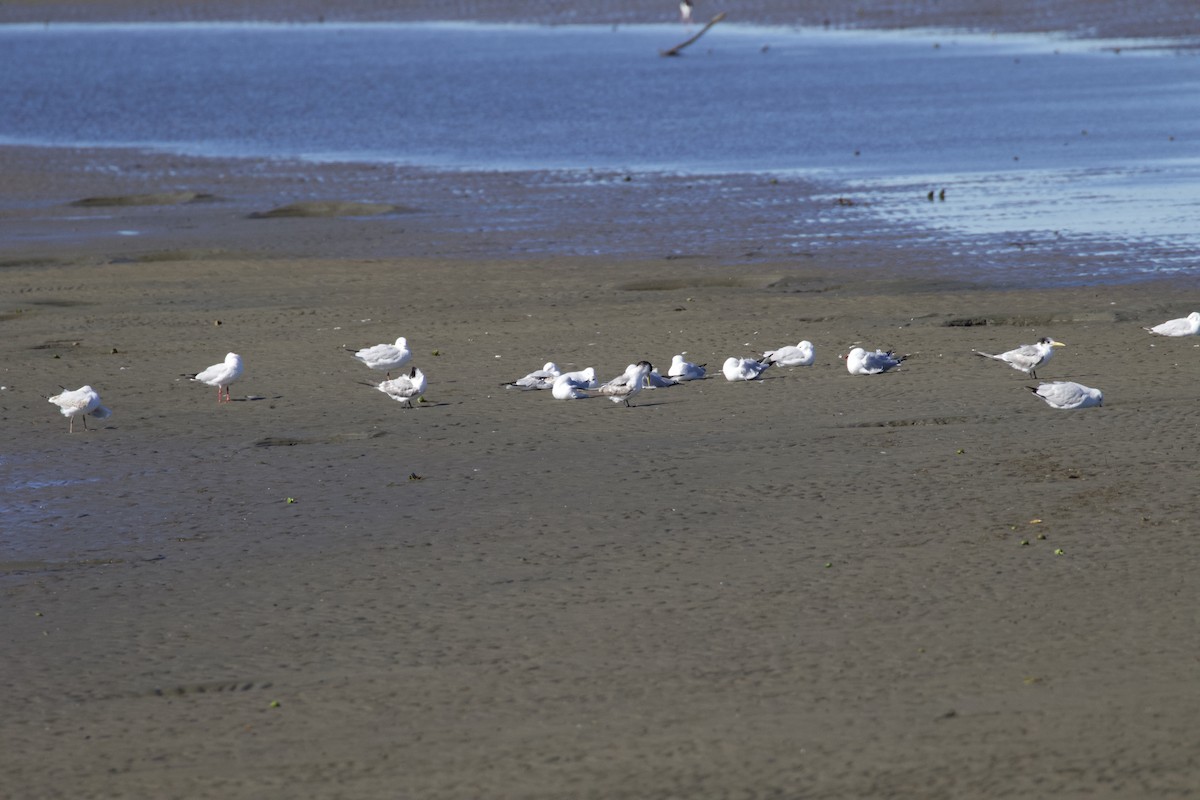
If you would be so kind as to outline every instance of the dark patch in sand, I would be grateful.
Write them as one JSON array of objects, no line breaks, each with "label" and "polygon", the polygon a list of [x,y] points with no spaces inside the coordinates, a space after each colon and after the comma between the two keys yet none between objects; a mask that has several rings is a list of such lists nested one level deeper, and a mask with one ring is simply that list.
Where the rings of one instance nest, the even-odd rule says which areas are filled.
[{"label": "dark patch in sand", "polygon": [[74,201],[70,205],[76,207],[112,207],[158,205],[177,205],[195,202],[210,202],[216,199],[214,195],[194,192],[167,192],[163,193],[154,193],[89,197]]},{"label": "dark patch in sand", "polygon": [[277,437],[265,437],[252,443],[256,447],[268,447],[291,446],[311,444],[327,444],[374,439],[385,435],[386,431],[371,431],[373,432],[337,434],[329,437],[307,438]]},{"label": "dark patch in sand", "polygon": [[248,215],[252,219],[287,218],[322,218],[379,216],[389,214],[413,213],[416,209],[391,204],[377,203],[365,203],[330,201],[309,201],[289,204],[264,212],[254,212]]},{"label": "dark patch in sand", "polygon": [[756,288],[761,285],[761,279],[721,276],[723,277],[704,277],[672,279],[668,278],[633,281],[616,285],[618,289],[628,291],[667,291],[696,288]]}]

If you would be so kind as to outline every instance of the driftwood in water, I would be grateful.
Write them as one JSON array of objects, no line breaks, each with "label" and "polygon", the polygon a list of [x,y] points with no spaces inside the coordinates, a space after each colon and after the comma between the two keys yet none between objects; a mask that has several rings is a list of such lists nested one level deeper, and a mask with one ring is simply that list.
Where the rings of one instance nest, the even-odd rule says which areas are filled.
[{"label": "driftwood in water", "polygon": [[725,12],[721,12],[716,15],[698,32],[693,36],[685,41],[667,50],[660,50],[660,56],[678,56],[682,50],[699,39],[711,28],[725,18]]}]

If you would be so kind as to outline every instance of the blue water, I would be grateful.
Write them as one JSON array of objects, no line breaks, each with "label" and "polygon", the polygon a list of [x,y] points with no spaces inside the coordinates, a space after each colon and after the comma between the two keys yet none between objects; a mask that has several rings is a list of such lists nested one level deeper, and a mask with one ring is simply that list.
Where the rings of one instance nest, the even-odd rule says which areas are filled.
[{"label": "blue water", "polygon": [[[146,148],[206,156],[284,157],[328,161],[382,162],[440,169],[533,170],[613,170],[693,174],[760,173],[807,176],[874,194],[876,212],[889,219],[980,234],[1029,230],[1169,241],[1176,248],[1200,244],[1200,149],[1200,59],[1190,50],[1153,50],[1034,37],[925,33],[874,33],[719,26],[678,58],[661,58],[658,51],[684,38],[679,26],[494,26],[451,24],[146,24],[112,25],[0,26],[0,144]],[[913,212],[907,200],[921,186],[948,187],[955,202]]]}]

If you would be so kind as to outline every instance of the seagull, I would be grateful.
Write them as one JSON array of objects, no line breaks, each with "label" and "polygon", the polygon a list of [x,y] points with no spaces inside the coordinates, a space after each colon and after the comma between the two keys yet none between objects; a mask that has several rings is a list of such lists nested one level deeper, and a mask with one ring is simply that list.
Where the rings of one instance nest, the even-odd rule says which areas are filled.
[{"label": "seagull", "polygon": [[760,361],[784,367],[810,366],[814,363],[815,355],[813,344],[809,341],[804,340],[793,346],[786,346],[775,350],[765,351]]},{"label": "seagull", "polygon": [[897,366],[906,359],[909,355],[896,356],[893,351],[883,351],[878,349],[873,352],[868,352],[860,347],[855,347],[845,356],[848,372],[852,375],[867,375],[883,373]]},{"label": "seagull", "polygon": [[673,357],[671,366],[668,371],[668,377],[674,378],[678,381],[702,380],[706,374],[705,364],[698,365],[684,360],[683,354],[678,354]]},{"label": "seagull", "polygon": [[589,396],[583,390],[587,385],[581,386],[571,378],[572,373],[567,373],[553,380],[551,389],[552,395],[555,399],[564,400],[584,399]]},{"label": "seagull", "polygon": [[647,375],[654,369],[650,362],[643,360],[636,364],[630,365],[622,375],[600,386],[595,390],[599,394],[607,396],[615,403],[624,402],[625,406],[630,406],[629,400],[642,390],[645,384]]},{"label": "seagull", "polygon": [[585,389],[594,388],[598,386],[595,375],[595,368],[590,367],[583,370],[571,372],[563,373],[553,380],[553,384],[563,383],[575,388]]},{"label": "seagull", "polygon": [[523,389],[537,389],[542,390],[551,388],[553,381],[561,375],[559,367],[553,362],[546,362],[542,368],[534,371],[514,381],[502,384],[507,387],[515,387]]},{"label": "seagull", "polygon": [[421,398],[427,387],[426,377],[421,370],[414,366],[407,376],[402,375],[395,379],[385,380],[374,387],[400,403],[402,408],[413,408],[415,403]]},{"label": "seagull", "polygon": [[681,0],[680,4],[681,22],[686,25],[690,23],[693,9],[693,4],[692,0]]},{"label": "seagull", "polygon": [[222,402],[222,390],[224,390],[225,403],[230,401],[229,386],[243,376],[243,365],[241,357],[235,353],[228,353],[223,363],[214,365],[195,375],[188,375],[189,379],[217,387],[218,391],[217,402]]},{"label": "seagull", "polygon": [[1146,327],[1145,330],[1158,335],[1173,337],[1177,337],[1193,335],[1200,335],[1200,312],[1193,312],[1186,317],[1171,320],[1152,327]]},{"label": "seagull", "polygon": [[1103,396],[1099,389],[1091,388],[1075,382],[1065,381],[1058,381],[1047,383],[1042,383],[1036,387],[1025,387],[1040,397],[1050,406],[1057,409],[1072,409],[1102,406]]},{"label": "seagull", "polygon": [[83,414],[84,431],[88,430],[86,423],[86,419],[88,415],[101,419],[105,419],[111,416],[111,410],[101,405],[101,399],[98,393],[88,384],[74,391],[64,389],[61,394],[47,398],[49,402],[59,406],[61,413],[69,419],[69,433],[73,433],[73,425],[74,415]]},{"label": "seagull", "polygon": [[671,377],[664,377],[656,370],[651,370],[646,376],[644,380],[646,388],[665,388],[678,385],[678,379]]},{"label": "seagull", "polygon": [[772,365],[768,363],[761,363],[752,359],[730,357],[723,363],[722,371],[727,381],[749,381],[759,379],[762,373]]},{"label": "seagull", "polygon": [[394,344],[380,344],[355,351],[351,351],[353,355],[369,368],[377,370],[384,370],[386,378],[390,378],[390,370],[399,368],[407,364],[412,358],[412,352],[408,349],[406,337],[399,337]]},{"label": "seagull", "polygon": [[976,355],[1008,363],[1015,369],[1028,373],[1033,378],[1037,378],[1036,369],[1045,365],[1051,359],[1053,347],[1062,347],[1066,345],[1043,336],[1034,345],[1022,345],[1012,350],[997,355],[976,351]]}]

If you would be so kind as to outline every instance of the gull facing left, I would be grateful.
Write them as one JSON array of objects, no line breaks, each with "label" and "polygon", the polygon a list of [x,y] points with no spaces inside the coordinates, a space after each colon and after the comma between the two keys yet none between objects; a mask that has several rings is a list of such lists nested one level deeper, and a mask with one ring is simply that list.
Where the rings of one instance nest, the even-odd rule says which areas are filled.
[{"label": "gull facing left", "polygon": [[69,419],[69,433],[73,433],[73,420],[78,413],[83,415],[84,431],[88,430],[86,423],[86,419],[88,415],[101,419],[105,419],[111,416],[111,410],[101,405],[101,399],[98,393],[88,384],[74,391],[64,389],[61,394],[47,398],[49,402],[59,406],[61,413]]},{"label": "gull facing left", "polygon": [[761,363],[752,359],[732,357],[731,355],[723,364],[722,371],[727,381],[750,381],[760,379],[762,373],[771,366],[770,363]]}]

